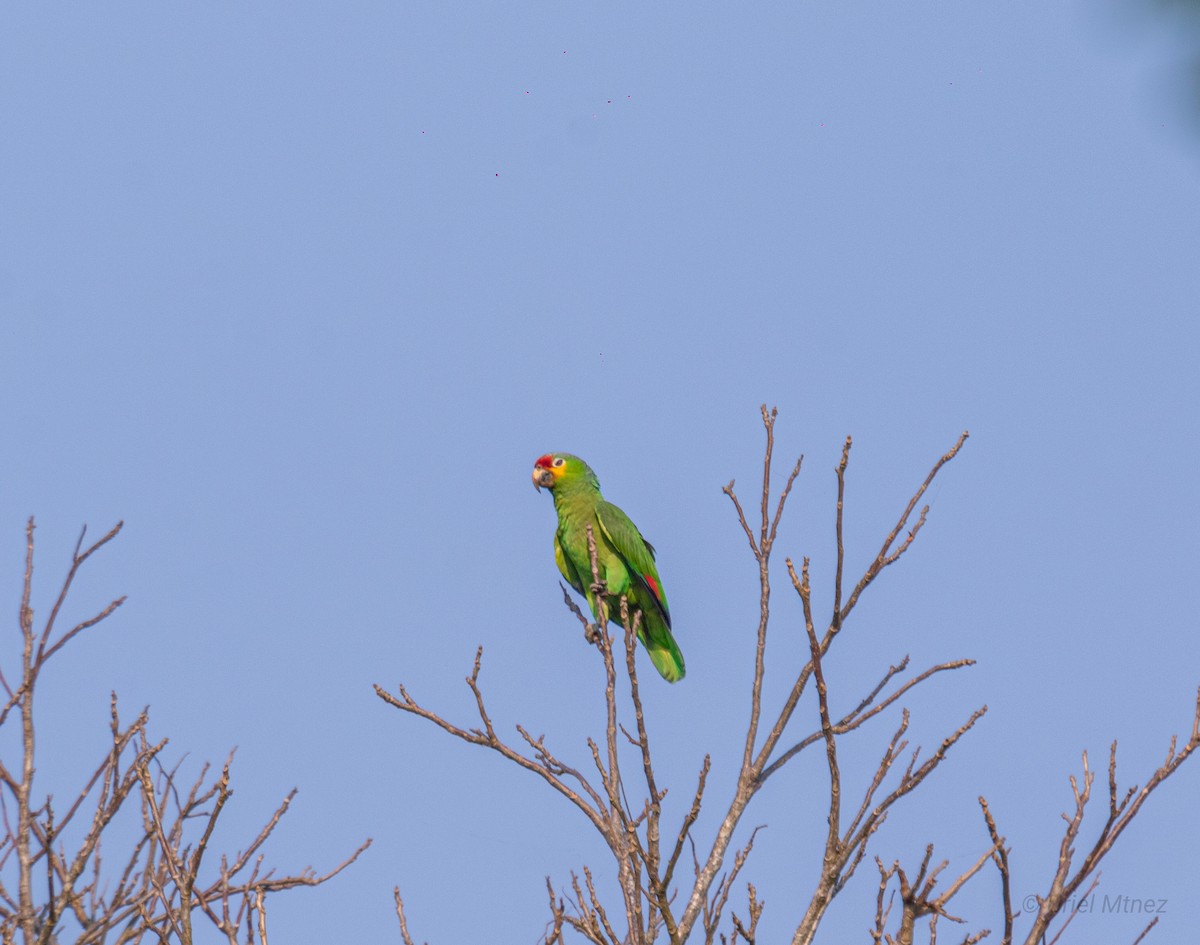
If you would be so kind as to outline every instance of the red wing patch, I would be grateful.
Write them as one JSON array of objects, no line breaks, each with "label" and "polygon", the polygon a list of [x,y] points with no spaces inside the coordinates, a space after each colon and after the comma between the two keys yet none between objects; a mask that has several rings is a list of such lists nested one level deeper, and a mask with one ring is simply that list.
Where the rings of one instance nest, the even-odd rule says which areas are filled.
[{"label": "red wing patch", "polygon": [[669,629],[671,625],[670,615],[665,602],[657,580],[651,574],[640,574],[639,576],[644,584],[650,589],[659,607],[663,619]]}]

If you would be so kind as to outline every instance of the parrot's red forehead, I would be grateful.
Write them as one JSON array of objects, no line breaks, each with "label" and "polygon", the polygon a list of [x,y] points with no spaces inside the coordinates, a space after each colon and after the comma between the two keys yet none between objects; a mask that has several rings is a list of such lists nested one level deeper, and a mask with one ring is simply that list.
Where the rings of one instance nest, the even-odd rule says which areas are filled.
[{"label": "parrot's red forehead", "polygon": [[537,459],[535,462],[535,466],[548,469],[553,465],[553,458],[552,454],[545,454]]}]

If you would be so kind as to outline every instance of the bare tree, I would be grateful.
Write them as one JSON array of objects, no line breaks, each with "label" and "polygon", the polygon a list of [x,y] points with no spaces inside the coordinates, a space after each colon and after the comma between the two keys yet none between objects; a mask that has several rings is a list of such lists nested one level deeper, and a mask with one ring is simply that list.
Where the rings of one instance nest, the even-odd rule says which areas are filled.
[{"label": "bare tree", "polygon": [[181,781],[179,763],[168,769],[160,762],[168,740],[150,741],[147,709],[128,724],[120,720],[115,692],[111,698],[110,741],[93,771],[66,806],[56,805],[51,793],[36,801],[34,779],[38,746],[35,707],[37,684],[48,663],[74,638],[101,623],[125,602],[123,596],[64,632],[57,624],[72,584],[84,562],[119,534],[121,522],[85,550],[82,531],[66,576],[41,627],[36,627],[33,605],[34,521],[30,518],[26,532],[26,561],[19,617],[22,648],[18,673],[0,672],[0,688],[5,700],[0,712],[0,726],[17,720],[21,730],[15,759],[0,755],[0,942],[47,945],[73,939],[79,945],[194,942],[193,919],[198,913],[232,945],[239,942],[267,944],[267,896],[282,889],[322,884],[354,861],[372,841],[368,840],[340,865],[322,875],[309,868],[284,876],[264,867],[262,848],[286,812],[296,791],[290,793],[244,850],[213,860],[208,848],[216,825],[233,792],[230,786],[231,755],[215,778],[207,765],[189,782]]},{"label": "bare tree", "polygon": [[[931,483],[966,443],[964,432],[919,485],[862,575],[852,586],[844,581],[843,509],[852,440],[847,437],[837,466],[836,557],[832,614],[819,625],[813,610],[808,558],[784,564],[802,611],[810,654],[779,706],[764,706],[763,688],[772,588],[771,556],[787,500],[803,462],[796,461],[777,496],[772,491],[775,409],[761,408],[766,440],[758,515],[752,525],[731,482],[725,488],[758,567],[760,588],[754,674],[748,695],[748,716],[734,793],[712,837],[698,843],[695,832],[713,759],[705,755],[688,810],[677,827],[667,829],[661,821],[665,790],[656,775],[634,657],[638,614],[632,621],[623,599],[617,632],[603,618],[593,627],[563,588],[564,599],[600,652],[605,676],[604,738],[587,740],[588,761],[574,765],[518,723],[516,742],[498,734],[479,682],[483,649],[478,649],[467,681],[478,721],[460,726],[417,701],[402,684],[395,695],[376,684],[377,695],[395,708],[427,720],[454,737],[490,750],[539,777],[572,804],[601,836],[612,858],[621,899],[605,902],[588,865],[559,888],[547,877],[549,919],[545,943],[561,943],[569,931],[596,945],[647,945],[662,938],[676,945],[688,941],[753,943],[764,904],[750,883],[742,912],[732,909],[730,898],[753,847],[756,830],[734,847],[734,836],[751,802],[767,780],[815,744],[823,748],[828,773],[825,840],[819,855],[819,877],[805,910],[796,917],[793,945],[812,943],[828,907],[859,867],[876,832],[899,802],[922,784],[988,709],[981,706],[952,728],[927,758],[908,743],[909,712],[897,703],[913,689],[937,675],[974,664],[970,659],[953,659],[913,672],[905,655],[880,673],[847,713],[834,714],[822,664],[861,598],[878,576],[909,552],[926,521],[928,506],[918,508]],[[951,898],[990,862],[1002,876],[1003,945],[1014,941],[1009,852],[982,797],[985,826],[979,859],[938,894],[938,880],[948,863],[930,868],[934,848],[927,846],[915,876],[876,858],[880,879],[873,941],[911,944],[921,923],[934,943],[939,920],[963,922],[948,911]],[[1057,870],[1025,942],[1038,943],[1157,785],[1174,772],[1199,744],[1200,699],[1191,737],[1180,751],[1173,739],[1166,761],[1140,792],[1132,789],[1118,802],[1115,780],[1115,744],[1109,769],[1110,816],[1095,847],[1073,871],[1074,845],[1093,781],[1086,761],[1082,788],[1072,779],[1077,810],[1067,825]],[[861,785],[844,784],[839,757],[840,740],[899,708],[899,717],[871,777]],[[815,729],[796,737],[796,710],[809,686],[816,691]],[[405,945],[412,945],[398,888],[395,901]],[[594,583],[600,585],[594,542],[589,534]],[[961,939],[969,945],[990,934],[983,928]],[[894,922],[891,907],[897,890],[901,905]]]}]

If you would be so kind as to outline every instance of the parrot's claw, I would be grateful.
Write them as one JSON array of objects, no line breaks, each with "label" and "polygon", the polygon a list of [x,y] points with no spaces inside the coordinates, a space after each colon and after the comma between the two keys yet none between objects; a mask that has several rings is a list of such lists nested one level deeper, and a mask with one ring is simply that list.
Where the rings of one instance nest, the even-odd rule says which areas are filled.
[{"label": "parrot's claw", "polygon": [[602,581],[599,581],[590,585],[591,592],[598,597],[601,597],[607,594],[607,587],[606,583]]}]

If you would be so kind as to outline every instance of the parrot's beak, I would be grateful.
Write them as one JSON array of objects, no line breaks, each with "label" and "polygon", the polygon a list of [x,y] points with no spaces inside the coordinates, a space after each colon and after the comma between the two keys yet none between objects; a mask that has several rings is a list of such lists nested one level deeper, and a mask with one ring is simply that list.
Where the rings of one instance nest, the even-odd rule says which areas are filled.
[{"label": "parrot's beak", "polygon": [[535,490],[540,491],[541,487],[552,488],[554,484],[554,476],[550,469],[535,466],[532,474],[532,478]]}]

